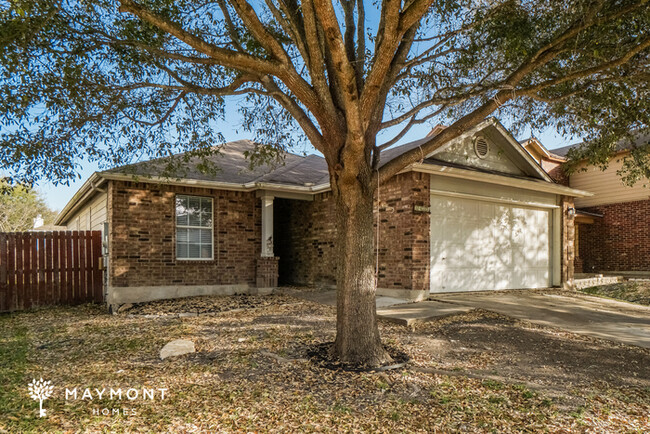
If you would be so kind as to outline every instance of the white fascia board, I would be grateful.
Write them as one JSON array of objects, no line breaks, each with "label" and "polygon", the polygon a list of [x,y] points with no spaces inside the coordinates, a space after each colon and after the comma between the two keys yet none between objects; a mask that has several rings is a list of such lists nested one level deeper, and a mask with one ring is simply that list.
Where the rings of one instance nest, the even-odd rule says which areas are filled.
[{"label": "white fascia board", "polygon": [[329,191],[330,187],[329,183],[325,183],[313,186],[302,186],[282,185],[266,183],[256,183],[254,182],[242,184],[188,179],[171,179],[163,177],[151,176],[135,176],[131,174],[115,173],[109,173],[105,172],[101,173],[95,172],[89,178],[75,194],[66,205],[57,217],[55,224],[60,225],[69,215],[75,211],[85,203],[90,195],[96,191],[103,191],[97,188],[107,180],[136,182],[195,187],[233,191],[246,191],[248,192],[262,189],[271,192],[284,192],[290,195],[294,194],[311,195]]},{"label": "white fascia board", "polygon": [[547,181],[551,182],[552,178],[548,175],[534,159],[523,147],[502,124],[495,118],[490,118],[493,122],[493,124],[498,131],[502,134],[511,145],[528,163],[536,172],[540,175]]},{"label": "white fascia board", "polygon": [[69,215],[75,211],[86,202],[90,195],[97,191],[104,192],[98,188],[105,181],[103,178],[98,172],[94,172],[73,196],[64,207],[55,220],[54,225],[61,225]]},{"label": "white fascia board", "polygon": [[529,180],[514,178],[488,173],[477,172],[445,166],[422,164],[417,163],[408,168],[404,172],[411,170],[419,172],[484,182],[499,185],[508,186],[530,190],[558,194],[574,197],[588,197],[593,196],[593,193],[539,180]]}]

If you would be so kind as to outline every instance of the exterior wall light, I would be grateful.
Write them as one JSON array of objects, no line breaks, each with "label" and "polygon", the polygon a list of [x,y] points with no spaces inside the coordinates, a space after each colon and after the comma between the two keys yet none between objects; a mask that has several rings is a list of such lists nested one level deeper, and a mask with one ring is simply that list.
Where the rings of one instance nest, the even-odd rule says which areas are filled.
[{"label": "exterior wall light", "polygon": [[576,209],[574,207],[570,207],[568,208],[567,209],[567,215],[571,218],[573,218],[574,217],[576,213]]}]

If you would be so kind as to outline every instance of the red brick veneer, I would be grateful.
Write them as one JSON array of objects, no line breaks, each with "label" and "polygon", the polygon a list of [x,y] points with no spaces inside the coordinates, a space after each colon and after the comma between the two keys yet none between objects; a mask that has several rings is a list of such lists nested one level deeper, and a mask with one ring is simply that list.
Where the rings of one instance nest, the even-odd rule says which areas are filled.
[{"label": "red brick veneer", "polygon": [[[428,208],[430,201],[429,175],[415,172],[399,174],[380,187],[378,207],[379,225],[379,288],[424,290],[429,288],[429,213],[414,213],[415,204]],[[336,267],[334,201],[330,192],[316,195],[313,202],[281,199],[275,199],[275,243],[276,255],[280,257],[279,271],[280,283],[330,286],[335,284]]]},{"label": "red brick veneer", "polygon": [[650,200],[644,200],[584,208],[585,211],[603,214],[603,219],[597,219],[592,225],[582,224],[579,231],[579,250],[584,272],[617,271],[650,271]]},{"label": "red brick veneer", "polygon": [[[109,185],[108,207],[110,227],[110,285],[114,287],[188,285],[211,285],[256,284],[256,264],[261,252],[261,204],[254,192],[238,192],[133,182],[111,181]],[[214,259],[197,261],[177,260],[175,254],[175,194],[184,194],[213,197],[214,219]]]}]

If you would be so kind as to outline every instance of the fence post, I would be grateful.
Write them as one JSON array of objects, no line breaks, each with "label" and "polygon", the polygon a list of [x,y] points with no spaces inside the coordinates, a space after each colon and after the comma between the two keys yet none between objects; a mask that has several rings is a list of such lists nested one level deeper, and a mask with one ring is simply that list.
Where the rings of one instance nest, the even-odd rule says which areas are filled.
[{"label": "fence post", "polygon": [[8,271],[8,242],[6,233],[0,233],[0,312],[10,310],[10,297],[8,277],[7,273]]},{"label": "fence post", "polygon": [[52,231],[52,249],[53,253],[52,260],[52,295],[53,303],[56,304],[60,303],[61,298],[60,293],[61,288],[60,283],[60,272],[59,268],[60,260],[63,252],[59,244],[59,231]]},{"label": "fence post", "polygon": [[101,263],[102,259],[102,235],[101,231],[92,231],[92,249],[93,289],[94,301],[99,302],[103,302],[103,264]]}]

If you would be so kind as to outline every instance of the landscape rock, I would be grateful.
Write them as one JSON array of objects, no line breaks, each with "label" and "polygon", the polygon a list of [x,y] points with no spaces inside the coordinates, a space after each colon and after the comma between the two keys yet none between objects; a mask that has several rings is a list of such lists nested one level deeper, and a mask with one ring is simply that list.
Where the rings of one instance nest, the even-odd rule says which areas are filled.
[{"label": "landscape rock", "polygon": [[160,354],[160,358],[163,360],[169,357],[178,356],[186,354],[195,352],[195,346],[193,342],[188,340],[178,339],[168,343],[161,349]]}]

